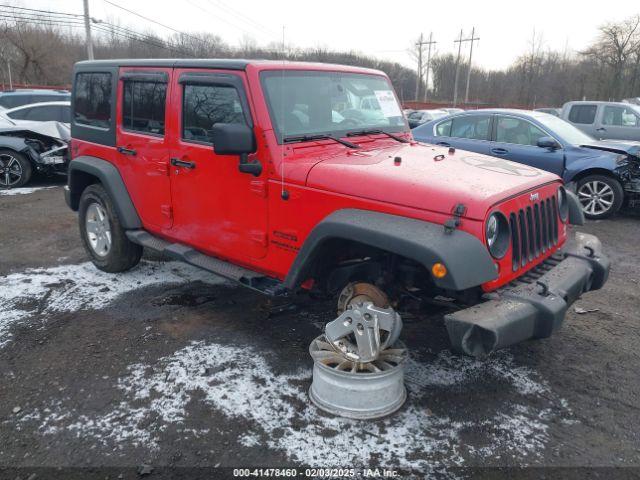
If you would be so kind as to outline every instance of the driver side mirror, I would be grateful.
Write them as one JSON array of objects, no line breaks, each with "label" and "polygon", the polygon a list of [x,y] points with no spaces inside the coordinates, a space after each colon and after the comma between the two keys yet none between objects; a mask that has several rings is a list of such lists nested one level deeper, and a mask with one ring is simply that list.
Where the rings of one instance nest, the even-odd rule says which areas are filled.
[{"label": "driver side mirror", "polygon": [[561,148],[561,145],[554,139],[551,137],[545,136],[539,138],[537,144],[538,147],[547,149],[554,150]]},{"label": "driver side mirror", "polygon": [[240,159],[238,168],[240,172],[259,176],[262,171],[262,164],[258,161],[249,161],[248,155],[256,151],[256,143],[253,131],[248,125],[241,124],[217,123],[212,126],[211,133],[214,153],[221,155],[239,155]]}]

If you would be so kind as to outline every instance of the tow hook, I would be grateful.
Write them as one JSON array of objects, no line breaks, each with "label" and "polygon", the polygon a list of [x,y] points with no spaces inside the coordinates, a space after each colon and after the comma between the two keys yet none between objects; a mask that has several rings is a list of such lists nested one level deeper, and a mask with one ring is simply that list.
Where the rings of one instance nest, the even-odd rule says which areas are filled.
[{"label": "tow hook", "polygon": [[542,287],[542,291],[539,294],[544,297],[548,296],[550,292],[549,293],[549,288],[547,284],[541,281],[536,281],[536,284]]},{"label": "tow hook", "polygon": [[588,245],[584,245],[584,247],[588,252],[588,257],[590,258],[594,258],[595,254],[595,249]]}]

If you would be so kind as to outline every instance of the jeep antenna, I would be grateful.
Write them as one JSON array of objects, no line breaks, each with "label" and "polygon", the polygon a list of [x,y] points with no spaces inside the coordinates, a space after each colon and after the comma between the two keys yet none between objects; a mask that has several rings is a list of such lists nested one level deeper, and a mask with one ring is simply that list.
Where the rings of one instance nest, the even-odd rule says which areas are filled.
[{"label": "jeep antenna", "polygon": [[289,192],[285,190],[284,183],[284,175],[285,155],[286,157],[284,140],[285,136],[285,124],[286,126],[285,117],[285,89],[284,85],[285,81],[285,63],[286,59],[285,54],[285,24],[282,27],[282,41],[281,48],[282,66],[281,89],[281,115],[280,119],[281,125],[280,124],[281,135],[280,139],[281,153],[280,170],[281,168],[281,198],[286,201],[289,197]]}]

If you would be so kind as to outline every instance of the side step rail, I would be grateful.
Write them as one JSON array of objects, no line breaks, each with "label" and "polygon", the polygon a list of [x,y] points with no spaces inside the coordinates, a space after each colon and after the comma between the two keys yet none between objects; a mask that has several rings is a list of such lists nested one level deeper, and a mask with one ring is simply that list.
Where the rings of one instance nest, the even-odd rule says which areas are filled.
[{"label": "side step rail", "polygon": [[131,241],[144,247],[167,255],[172,258],[185,262],[211,272],[224,278],[238,282],[245,286],[271,296],[287,296],[287,289],[277,280],[211,256],[206,255],[188,246],[178,243],[170,243],[143,230],[129,230],[125,233]]}]

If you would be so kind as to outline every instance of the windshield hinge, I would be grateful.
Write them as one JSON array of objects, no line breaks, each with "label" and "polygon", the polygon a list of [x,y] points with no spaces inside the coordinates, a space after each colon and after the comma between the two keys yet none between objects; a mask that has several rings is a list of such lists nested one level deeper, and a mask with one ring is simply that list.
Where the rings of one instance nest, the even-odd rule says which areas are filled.
[{"label": "windshield hinge", "polygon": [[464,204],[460,203],[454,207],[453,212],[453,217],[449,219],[444,222],[444,229],[446,234],[452,234],[461,223],[461,218],[466,211],[466,207]]}]

